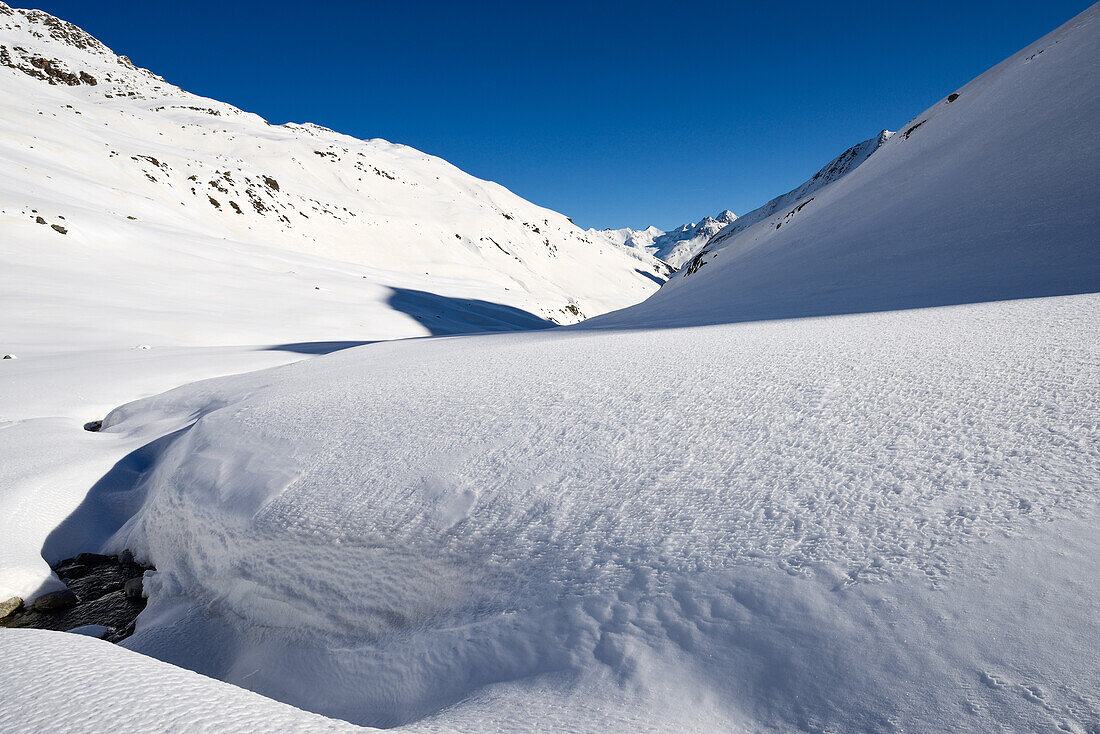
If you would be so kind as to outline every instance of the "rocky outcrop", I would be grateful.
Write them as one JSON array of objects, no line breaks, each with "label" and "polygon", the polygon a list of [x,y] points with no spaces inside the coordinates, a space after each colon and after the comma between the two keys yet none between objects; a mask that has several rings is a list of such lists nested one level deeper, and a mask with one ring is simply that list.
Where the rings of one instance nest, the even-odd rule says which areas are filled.
[{"label": "rocky outcrop", "polygon": [[20,610],[23,605],[23,598],[16,596],[8,599],[6,601],[0,602],[0,622],[12,614]]}]

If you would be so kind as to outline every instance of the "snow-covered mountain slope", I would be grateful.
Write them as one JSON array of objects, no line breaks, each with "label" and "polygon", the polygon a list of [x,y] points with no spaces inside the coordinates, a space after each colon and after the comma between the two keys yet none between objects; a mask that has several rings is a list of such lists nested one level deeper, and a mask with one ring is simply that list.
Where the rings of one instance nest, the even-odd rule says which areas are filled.
[{"label": "snow-covered mountain slope", "polygon": [[629,228],[596,230],[592,229],[587,230],[587,234],[592,237],[602,237],[616,244],[642,250],[652,254],[654,240],[666,233],[653,226],[649,226],[641,230]]},{"label": "snow-covered mountain slope", "polygon": [[[360,339],[439,333],[434,324],[417,324],[445,307],[461,313],[463,300],[505,305],[491,316],[508,321],[516,309],[563,324],[638,301],[653,291],[667,268],[639,251],[592,239],[563,216],[525,201],[496,184],[476,179],[437,158],[381,140],[360,141],[313,125],[275,125],[223,103],[191,95],[114,53],[79,28],[41,12],[0,6],[0,297],[5,311],[25,314],[17,326],[7,321],[0,332],[4,351],[44,348],[54,342],[196,344],[268,343],[313,339]],[[392,300],[407,291],[433,293],[442,298],[423,314]]]},{"label": "snow-covered mountain slope", "polygon": [[[800,211],[759,221],[639,306],[569,329],[377,343],[266,371],[190,385],[113,410],[96,440],[145,441],[46,541],[43,552],[54,561],[76,550],[131,548],[158,569],[146,578],[151,602],[126,646],[308,709],[358,723],[461,730],[1092,731],[1100,722],[1100,595],[1100,434],[1100,295],[1096,267],[1097,96],[1100,6],[1090,9],[933,107],[848,175],[814,192]],[[751,317],[858,309],[867,313],[739,323]],[[898,305],[987,302],[883,312],[893,296]]]},{"label": "snow-covered mountain slope", "polygon": [[699,222],[688,223],[666,233],[652,226],[644,230],[622,229],[588,230],[589,235],[641,250],[658,258],[678,270],[691,262],[707,245],[725,242],[761,221],[772,217],[785,208],[796,205],[823,187],[842,178],[864,162],[894,134],[884,129],[877,136],[849,148],[796,188],[739,217],[729,210],[722,211],[715,219],[708,216]]},{"label": "snow-covered mountain slope", "polygon": [[588,234],[595,238],[601,237],[615,244],[619,244],[641,250],[668,264],[674,269],[678,269],[693,258],[710,241],[713,236],[739,218],[732,212],[726,209],[715,218],[707,216],[697,223],[693,222],[682,225],[666,233],[652,226],[643,230],[623,229],[588,230]]},{"label": "snow-covered mountain slope", "polygon": [[767,216],[746,215],[725,230],[647,302],[592,323],[604,326],[647,324],[686,325],[870,311],[1100,291],[1100,210],[1095,193],[1100,185],[1100,141],[1090,121],[1100,116],[1100,36],[1092,8],[1075,22],[1015,55],[933,105],[879,145],[857,168],[806,195],[795,192],[778,208],[766,206]]},{"label": "snow-covered mountain slope", "polygon": [[691,223],[683,225],[654,239],[653,243],[654,249],[652,254],[665,262],[678,269],[691,260],[707,243],[715,234],[738,219],[731,211],[725,210],[715,218],[707,216],[697,223]]},{"label": "snow-covered mountain slope", "polygon": [[[893,135],[892,131],[882,130],[878,135],[855,145],[843,152],[818,171],[809,179],[790,191],[772,199],[763,205],[749,212],[720,230],[720,237],[712,238],[718,241],[725,241],[761,221],[769,218],[786,208],[797,204],[821,188],[842,178],[863,163]],[[703,249],[699,247],[692,257]]]}]

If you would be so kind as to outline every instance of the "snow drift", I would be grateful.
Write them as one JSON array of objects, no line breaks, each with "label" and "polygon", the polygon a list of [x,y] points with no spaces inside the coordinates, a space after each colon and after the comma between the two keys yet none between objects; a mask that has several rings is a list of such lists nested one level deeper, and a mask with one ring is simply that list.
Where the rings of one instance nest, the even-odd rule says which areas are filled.
[{"label": "snow drift", "polygon": [[[639,301],[654,291],[669,268],[642,252],[589,237],[564,216],[527,202],[499,185],[472,177],[439,158],[385,140],[358,140],[312,124],[276,125],[224,103],[190,94],[120,56],[77,27],[39,11],[15,10],[0,2],[0,254],[0,309],[22,317],[0,325],[4,352],[135,345],[225,345],[403,337],[439,333],[437,314],[452,322],[441,331],[482,330],[487,310],[463,324],[468,302],[506,306],[489,312],[496,329],[529,325],[530,315],[563,324]],[[436,294],[434,308],[408,311],[390,301],[395,289]]]},{"label": "snow drift", "polygon": [[274,125],[230,105],[188,93],[115,53],[81,29],[44,12],[14,9],[0,2],[0,351],[21,358],[1,361],[0,392],[0,601],[45,591],[58,584],[42,557],[44,536],[78,505],[91,486],[144,437],[91,437],[80,428],[117,405],[191,381],[269,366],[379,339],[550,327],[641,300],[656,289],[669,267],[642,252],[590,238],[567,219],[415,149],[378,140],[360,141],[314,125]]}]

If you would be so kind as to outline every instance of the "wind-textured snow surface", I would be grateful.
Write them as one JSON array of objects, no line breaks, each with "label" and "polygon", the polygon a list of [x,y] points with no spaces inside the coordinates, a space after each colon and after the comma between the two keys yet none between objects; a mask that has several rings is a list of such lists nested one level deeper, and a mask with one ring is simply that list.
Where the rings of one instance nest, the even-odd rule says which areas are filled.
[{"label": "wind-textured snow surface", "polygon": [[[150,606],[128,646],[312,710],[367,724],[399,725],[439,711],[488,686],[524,682],[552,698],[581,687],[599,697],[635,696],[639,712],[663,711],[693,727],[829,725],[843,729],[934,729],[949,721],[979,728],[1096,724],[1100,678],[1095,664],[1097,547],[1091,524],[1099,485],[1100,296],[1077,296],[869,315],[684,329],[472,337],[373,345],[267,372],[188,387],[117,410],[107,420],[112,432],[160,415],[203,416],[165,449],[137,492],[145,504],[107,547],[130,546],[157,565]],[[1022,581],[1059,560],[1066,544],[1083,546],[1067,586],[1043,591]],[[1022,697],[1034,685],[1042,706]]]},{"label": "wind-textured snow surface", "polygon": [[5,630],[0,636],[0,676],[6,683],[0,710],[0,731],[114,732],[118,734],[146,734],[157,731],[238,733],[245,734],[260,731],[299,732],[363,732],[362,728],[301,711],[236,687],[138,655],[100,640],[63,633],[35,630]]}]

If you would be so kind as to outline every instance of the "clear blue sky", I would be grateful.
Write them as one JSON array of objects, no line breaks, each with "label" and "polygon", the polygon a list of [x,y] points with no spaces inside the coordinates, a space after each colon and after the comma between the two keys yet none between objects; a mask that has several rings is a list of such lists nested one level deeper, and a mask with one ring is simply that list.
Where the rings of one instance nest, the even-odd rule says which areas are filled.
[{"label": "clear blue sky", "polygon": [[571,216],[583,227],[658,226],[665,229],[728,208],[741,214],[796,185],[848,146],[887,128],[896,129],[935,101],[1089,6],[1085,0],[922,0],[911,2],[587,2],[317,1],[14,0],[16,5],[37,7],[84,27],[114,49],[190,91],[219,99],[278,122],[311,121],[361,138],[381,137],[439,155],[474,175],[500,182],[523,197]]}]

